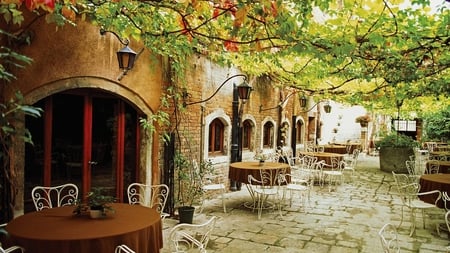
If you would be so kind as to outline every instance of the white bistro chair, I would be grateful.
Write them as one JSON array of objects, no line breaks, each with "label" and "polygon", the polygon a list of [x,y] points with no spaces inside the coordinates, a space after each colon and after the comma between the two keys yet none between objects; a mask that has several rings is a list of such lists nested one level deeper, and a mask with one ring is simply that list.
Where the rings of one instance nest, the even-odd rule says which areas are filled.
[{"label": "white bistro chair", "polygon": [[380,238],[384,253],[398,253],[400,252],[400,248],[398,242],[398,234],[396,229],[395,226],[389,223],[387,223],[379,230],[378,234]]},{"label": "white bistro chair", "polygon": [[[398,193],[402,201],[401,218],[400,224],[397,226],[400,227],[403,221],[403,217],[404,213],[403,209],[406,208],[410,209],[411,228],[410,235],[411,236],[414,234],[416,226],[416,210],[420,210],[422,214],[423,227],[425,227],[425,209],[437,208],[437,202],[442,198],[442,194],[439,190],[435,190],[426,192],[420,192],[420,185],[417,181],[416,177],[408,174],[396,174],[393,170],[392,173],[397,187]],[[434,204],[427,203],[419,198],[419,196],[423,196],[425,195],[431,195],[436,197]],[[436,228],[439,235],[439,226],[437,224]]]},{"label": "white bistro chair", "polygon": [[310,200],[311,190],[314,183],[314,179],[312,174],[308,171],[304,170],[299,170],[295,175],[291,174],[281,174],[280,176],[281,184],[284,189],[283,194],[283,201],[288,194],[289,196],[289,205],[291,208],[295,194],[298,194],[302,202],[302,206],[306,209],[306,201],[307,199],[310,206]]},{"label": "white bistro chair", "polygon": [[[17,246],[11,246],[7,248],[6,249],[2,247],[1,242],[0,244],[0,253],[6,253],[25,252],[25,249],[23,247]],[[4,230],[7,224],[5,222],[4,224],[0,224],[1,233],[4,233],[6,237],[8,234],[6,230]]]},{"label": "white bistro chair", "polygon": [[207,253],[206,249],[212,232],[215,226],[216,221],[216,217],[214,216],[207,221],[201,224],[196,224],[182,223],[175,226],[170,230],[169,237],[170,245],[172,252],[191,252],[191,250],[195,249],[202,253]]},{"label": "white bistro chair", "polygon": [[[224,182],[223,181],[223,177],[220,175],[214,174],[211,172],[207,172],[202,176],[201,183],[201,187],[203,192],[202,197],[202,201],[199,213],[203,212],[204,206],[205,201],[207,196],[207,192],[213,191],[220,192],[224,213],[226,213],[226,206],[225,199],[226,187]],[[193,165],[195,170],[199,172],[200,168],[196,160],[193,160]]]},{"label": "white bistro chair", "polygon": [[281,207],[281,202],[283,194],[279,184],[283,181],[280,177],[285,172],[281,169],[260,169],[260,180],[255,178],[251,175],[248,175],[248,181],[251,188],[253,199],[253,208],[258,209],[258,219],[261,219],[262,210],[267,208],[268,205],[273,208],[277,207],[279,211],[280,216],[282,216]]},{"label": "white bistro chair", "polygon": [[134,251],[127,246],[128,245],[123,244],[122,245],[118,245],[115,250],[115,253],[135,253],[135,251]]},{"label": "white bistro chair", "polygon": [[128,186],[127,190],[128,196],[128,200],[129,204],[138,204],[144,206],[150,207],[156,209],[158,213],[160,213],[162,219],[164,219],[170,215],[164,212],[165,205],[169,194],[169,188],[166,184],[150,185],[139,183],[133,183]]},{"label": "white bistro chair", "polygon": [[50,187],[41,186],[37,186],[33,188],[31,193],[34,205],[35,205],[36,211],[40,211],[44,209],[49,208],[71,205],[75,205],[78,198],[78,188],[75,184],[69,183],[61,185]]}]

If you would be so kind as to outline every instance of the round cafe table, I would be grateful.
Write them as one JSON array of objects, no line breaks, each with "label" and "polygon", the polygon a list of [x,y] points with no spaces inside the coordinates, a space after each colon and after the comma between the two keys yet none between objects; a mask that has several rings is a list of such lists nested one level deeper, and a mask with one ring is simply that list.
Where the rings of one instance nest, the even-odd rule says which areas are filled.
[{"label": "round cafe table", "polygon": [[346,146],[338,145],[325,145],[324,147],[324,151],[330,153],[346,154],[347,152],[347,148]]},{"label": "round cafe table", "polygon": [[[442,192],[446,191],[446,192],[450,193],[450,174],[425,174],[421,176],[419,181],[420,185],[420,192],[425,192],[434,190],[438,190]],[[431,195],[427,195],[419,196],[421,200],[431,204],[434,204],[437,196],[430,194]],[[444,208],[444,203],[441,198],[437,203],[437,207]]]},{"label": "round cafe table", "polygon": [[[256,180],[261,180],[261,170],[275,170],[274,176],[281,172],[290,174],[290,168],[289,164],[284,163],[272,162],[264,162],[263,166],[260,165],[260,163],[255,161],[256,162],[237,162],[230,164],[229,171],[229,179],[240,182],[245,184],[252,200],[251,202],[244,202],[243,205],[248,208],[255,209],[256,207],[256,196],[254,191],[252,187],[249,183],[248,175],[252,175]],[[269,203],[268,205],[262,208],[273,208],[273,204]],[[255,184],[255,182],[252,183]]]},{"label": "round cafe table", "polygon": [[163,246],[163,239],[161,218],[158,212],[154,209],[137,205],[132,205],[121,203],[115,203],[111,205],[116,210],[114,214],[108,217],[96,219],[92,219],[87,215],[82,215],[78,216],[73,214],[74,207],[70,206],[60,207],[28,213],[18,217],[9,222],[6,228],[11,238],[13,244],[21,246],[25,248],[27,253],[47,253],[51,252],[66,253],[114,253],[116,245],[125,244],[136,252],[143,253],[158,253]]},{"label": "round cafe table", "polygon": [[264,162],[264,166],[259,166],[259,162],[253,161],[255,162],[237,162],[230,164],[229,171],[229,179],[239,182],[243,183],[248,184],[248,176],[251,175],[256,179],[260,179],[261,178],[260,174],[260,170],[263,169],[277,170],[284,169],[286,173],[290,173],[290,168],[289,164],[284,163],[270,162]]},{"label": "round cafe table", "polygon": [[310,156],[317,157],[317,161],[319,161],[323,160],[327,165],[331,165],[331,161],[332,157],[336,157],[338,160],[339,163],[342,159],[343,160],[344,156],[343,154],[324,152],[298,152],[302,155],[306,155]]}]

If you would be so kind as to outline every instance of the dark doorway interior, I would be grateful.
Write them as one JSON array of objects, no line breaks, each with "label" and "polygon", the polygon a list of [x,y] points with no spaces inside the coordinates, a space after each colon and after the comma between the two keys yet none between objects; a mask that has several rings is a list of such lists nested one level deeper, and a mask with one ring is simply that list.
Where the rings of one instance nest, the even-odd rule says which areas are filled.
[{"label": "dark doorway interior", "polygon": [[76,184],[80,191],[80,198],[93,187],[99,187],[106,188],[110,194],[117,197],[119,201],[124,201],[124,194],[129,183],[134,182],[137,177],[137,166],[139,159],[137,146],[139,134],[138,114],[134,108],[119,98],[108,93],[85,89],[78,89],[56,94],[39,101],[34,105],[44,109],[44,116],[38,119],[26,118],[26,126],[30,131],[33,137],[34,145],[27,145],[25,157],[25,212],[34,211],[34,207],[31,200],[31,189],[37,185],[57,185],[70,182]]}]

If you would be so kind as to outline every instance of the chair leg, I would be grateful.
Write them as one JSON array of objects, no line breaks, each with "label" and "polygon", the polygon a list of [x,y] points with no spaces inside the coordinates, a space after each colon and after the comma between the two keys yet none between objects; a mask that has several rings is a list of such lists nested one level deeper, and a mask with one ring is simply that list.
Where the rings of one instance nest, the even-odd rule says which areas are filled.
[{"label": "chair leg", "polygon": [[203,197],[199,212],[200,213],[202,213],[204,208],[205,197]]},{"label": "chair leg", "polygon": [[224,192],[222,190],[222,195],[221,193],[222,197],[222,202],[224,213],[226,213],[226,209],[225,196]]},{"label": "chair leg", "polygon": [[414,209],[411,209],[411,229],[410,236],[414,236],[412,235],[415,233],[416,223],[415,225],[416,220],[415,211]]},{"label": "chair leg", "polygon": [[403,215],[404,215],[403,211],[404,213],[403,209],[403,205],[401,208],[401,220],[398,226],[396,227],[399,228],[400,228],[402,224],[403,220]]}]

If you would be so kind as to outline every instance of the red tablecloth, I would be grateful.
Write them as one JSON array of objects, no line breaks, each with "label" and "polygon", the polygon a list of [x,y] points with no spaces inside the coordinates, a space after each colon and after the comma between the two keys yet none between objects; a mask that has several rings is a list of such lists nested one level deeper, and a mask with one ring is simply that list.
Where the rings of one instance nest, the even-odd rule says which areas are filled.
[{"label": "red tablecloth", "polygon": [[[347,148],[346,146],[338,145],[325,145],[324,147],[324,151],[330,153],[346,154],[347,152]],[[350,150],[349,150],[350,152],[352,151]]]},{"label": "red tablecloth", "polygon": [[[449,193],[450,193],[450,174],[427,174],[421,176],[419,181],[420,185],[420,192],[425,192],[434,190],[445,191]],[[428,203],[434,204],[437,196],[433,194],[433,195],[420,196],[420,199]],[[444,208],[444,204],[442,200],[443,199],[439,200],[437,204],[439,208]]]},{"label": "red tablecloth", "polygon": [[13,243],[24,247],[27,253],[47,253],[51,252],[64,253],[113,253],[117,245],[125,244],[136,252],[143,253],[158,253],[163,246],[162,225],[160,215],[153,209],[142,206],[119,203],[112,205],[116,213],[111,217],[96,219],[92,219],[87,216],[76,216],[72,213],[74,206],[68,206],[42,210],[37,212],[28,213],[9,222],[6,228],[11,237]]},{"label": "red tablecloth", "polygon": [[301,155],[307,155],[315,157],[317,157],[317,161],[319,161],[323,160],[327,165],[331,165],[331,161],[332,157],[336,157],[338,160],[339,163],[344,157],[344,155],[343,154],[324,152],[300,152]]},{"label": "red tablecloth", "polygon": [[237,162],[230,164],[229,172],[229,179],[239,182],[243,183],[248,184],[248,175],[252,175],[255,178],[259,180],[261,178],[260,169],[271,169],[275,170],[284,169],[286,173],[290,173],[290,167],[287,163],[265,162],[264,166],[260,166],[258,162]]}]

